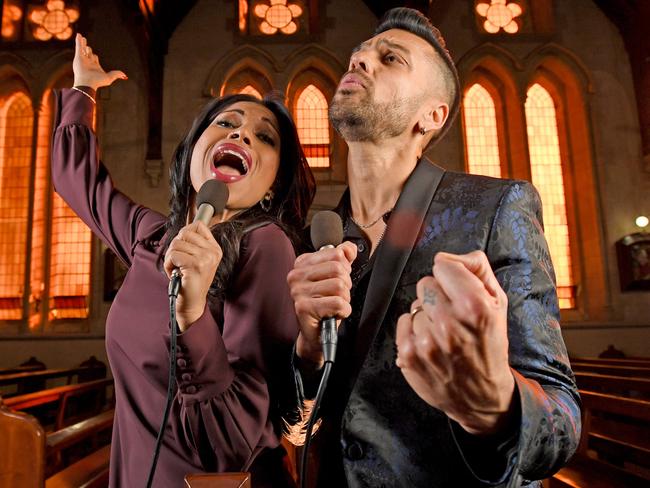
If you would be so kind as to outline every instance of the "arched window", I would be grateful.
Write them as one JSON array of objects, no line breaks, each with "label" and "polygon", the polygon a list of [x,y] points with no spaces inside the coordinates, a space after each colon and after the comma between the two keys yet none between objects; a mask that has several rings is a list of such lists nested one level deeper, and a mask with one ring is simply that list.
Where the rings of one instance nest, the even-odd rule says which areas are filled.
[{"label": "arched window", "polygon": [[23,92],[17,92],[8,97],[0,109],[0,319],[10,320],[23,318],[23,299],[25,291],[25,282],[27,239],[29,216],[30,171],[32,155],[33,113],[31,99]]},{"label": "arched window", "polygon": [[[11,321],[16,332],[24,331],[23,324],[28,325],[31,332],[53,331],[62,319],[88,318],[91,270],[92,233],[54,191],[50,179],[50,143],[52,134],[53,102],[50,89],[43,96],[34,131],[34,112],[31,100],[25,92],[8,89],[10,94],[0,106],[0,320]],[[85,326],[78,322],[75,327],[68,322],[63,327],[68,331],[82,332]],[[70,85],[67,79],[60,84]],[[37,154],[31,153],[34,146]]]},{"label": "arched window", "polygon": [[249,84],[240,89],[239,92],[241,94],[246,94],[254,96],[258,98],[262,98],[262,96],[260,92],[255,88],[251,85]]},{"label": "arched window", "polygon": [[243,93],[250,94],[262,99],[262,95],[272,91],[273,87],[267,76],[257,68],[250,65],[246,65],[239,69],[235,69],[233,73],[227,76],[220,89],[220,96]]},{"label": "arched window", "polygon": [[296,95],[294,106],[294,114],[299,135],[306,156],[311,167],[318,168],[328,168],[330,164],[330,139],[328,115],[328,103],[322,92],[313,84],[309,84]]},{"label": "arched window", "polygon": [[572,269],[569,230],[567,219],[567,212],[557,119],[554,102],[548,91],[536,82],[528,89],[525,110],[527,127],[532,181],[538,190],[543,203],[545,231],[554,265],[561,308],[575,308],[574,282]]},{"label": "arched window", "polygon": [[[65,319],[84,318],[88,316],[89,308],[88,299],[90,291],[91,254],[92,234],[89,228],[79,219],[58,194],[53,191],[52,185],[48,183],[49,193],[44,193],[50,204],[50,226],[49,232],[50,240],[47,249],[45,266],[49,271],[49,289],[47,295],[49,300],[47,321]],[[39,118],[39,135],[36,166],[37,175],[45,169],[45,174],[49,176],[49,142],[51,138],[52,116],[53,111],[52,100],[48,91],[43,98],[42,108]]]},{"label": "arched window", "polygon": [[491,95],[481,84],[475,83],[468,88],[463,99],[463,124],[467,163],[467,169],[470,173],[501,178],[501,163],[499,153],[499,146],[495,105]]}]

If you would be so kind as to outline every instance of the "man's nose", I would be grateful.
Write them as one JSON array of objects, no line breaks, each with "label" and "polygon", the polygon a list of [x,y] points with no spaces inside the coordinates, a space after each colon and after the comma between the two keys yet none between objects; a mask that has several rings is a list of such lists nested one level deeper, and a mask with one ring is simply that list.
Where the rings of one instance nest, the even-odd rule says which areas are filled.
[{"label": "man's nose", "polygon": [[239,129],[230,133],[229,138],[237,140],[241,139],[245,144],[250,146],[251,142],[250,139],[247,134],[243,134],[243,129]]},{"label": "man's nose", "polygon": [[351,56],[350,61],[350,70],[361,70],[369,74],[370,64],[367,55],[361,52],[357,52]]}]

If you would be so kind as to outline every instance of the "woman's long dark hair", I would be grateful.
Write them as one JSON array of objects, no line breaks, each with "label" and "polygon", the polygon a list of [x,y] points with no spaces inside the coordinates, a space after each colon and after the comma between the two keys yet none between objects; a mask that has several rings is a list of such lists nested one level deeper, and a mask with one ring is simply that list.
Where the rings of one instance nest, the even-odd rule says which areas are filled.
[{"label": "woman's long dark hair", "polygon": [[315,193],[315,181],[299,141],[296,127],[288,110],[274,93],[261,100],[251,95],[237,94],[218,98],[208,103],[195,119],[190,129],[174,152],[170,167],[170,185],[171,189],[170,212],[165,226],[166,238],[161,253],[162,257],[177,234],[186,225],[190,206],[194,205],[195,193],[190,180],[190,163],[196,142],[218,114],[237,102],[253,102],[264,106],[274,114],[278,122],[281,141],[279,169],[272,187],[274,196],[268,213],[258,203],[227,221],[216,225],[211,230],[223,251],[223,257],[209,292],[211,296],[222,298],[226,295],[233,276],[233,271],[239,257],[242,238],[249,231],[267,223],[275,223],[285,232],[296,249],[299,245],[299,234],[305,223],[308,211]]}]

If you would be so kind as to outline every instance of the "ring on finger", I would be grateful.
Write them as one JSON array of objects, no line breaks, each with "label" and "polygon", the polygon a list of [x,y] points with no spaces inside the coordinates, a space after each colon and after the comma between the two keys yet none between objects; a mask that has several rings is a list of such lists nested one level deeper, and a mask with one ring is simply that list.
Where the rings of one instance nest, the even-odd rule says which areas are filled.
[{"label": "ring on finger", "polygon": [[410,314],[412,319],[414,319],[414,318],[418,313],[423,311],[423,307],[419,305],[418,305],[411,310]]}]

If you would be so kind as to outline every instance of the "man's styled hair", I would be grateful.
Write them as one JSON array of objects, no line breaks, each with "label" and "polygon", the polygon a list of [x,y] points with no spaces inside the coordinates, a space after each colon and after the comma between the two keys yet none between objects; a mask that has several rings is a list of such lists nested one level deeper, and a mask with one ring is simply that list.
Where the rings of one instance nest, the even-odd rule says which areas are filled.
[{"label": "man's styled hair", "polygon": [[454,63],[446,47],[445,41],[440,32],[425,15],[414,9],[402,7],[390,9],[382,18],[374,33],[376,35],[392,29],[400,29],[411,33],[427,41],[434,49],[437,55],[437,64],[441,71],[443,86],[445,93],[445,101],[449,107],[449,115],[444,125],[433,137],[426,146],[425,150],[431,147],[436,142],[442,138],[452,124],[458,114],[460,102],[460,84],[458,74]]}]

